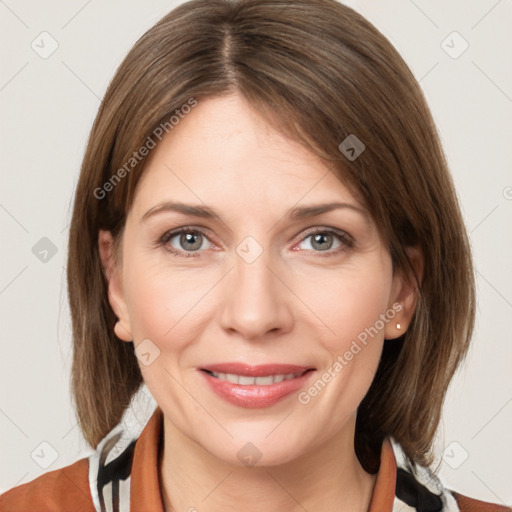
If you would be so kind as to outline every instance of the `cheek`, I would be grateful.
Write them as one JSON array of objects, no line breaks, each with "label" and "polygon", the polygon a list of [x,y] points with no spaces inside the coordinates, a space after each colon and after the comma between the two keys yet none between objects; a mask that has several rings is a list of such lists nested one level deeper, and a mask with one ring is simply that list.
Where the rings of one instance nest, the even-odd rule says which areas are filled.
[{"label": "cheek", "polygon": [[149,258],[139,256],[126,263],[125,288],[132,331],[136,344],[144,339],[149,338],[162,350],[172,350],[177,352],[192,339],[195,329],[199,331],[202,321],[201,312],[205,302],[205,294],[214,282],[211,275],[188,269],[170,270],[168,266],[162,265],[160,261],[156,263]]},{"label": "cheek", "polygon": [[378,335],[373,335],[374,339],[383,339],[383,324],[379,321],[380,315],[385,314],[388,307],[392,284],[392,273],[391,264],[384,258],[369,264],[342,269],[328,273],[320,272],[306,284],[303,280],[297,280],[297,294],[310,311],[314,313],[318,323],[318,330],[326,334],[321,339],[331,355],[344,352],[350,346],[351,342],[359,337],[364,339],[364,334],[377,325]]}]

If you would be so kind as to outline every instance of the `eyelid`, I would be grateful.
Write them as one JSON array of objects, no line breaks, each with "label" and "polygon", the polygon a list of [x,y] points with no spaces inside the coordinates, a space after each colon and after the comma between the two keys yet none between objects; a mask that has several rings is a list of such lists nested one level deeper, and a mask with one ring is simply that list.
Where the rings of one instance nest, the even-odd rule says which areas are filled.
[{"label": "eyelid", "polygon": [[337,228],[330,227],[326,226],[317,226],[312,228],[311,228],[300,234],[300,238],[299,241],[302,241],[312,235],[319,233],[325,233],[334,234],[344,239],[353,243],[354,239],[347,231]]}]

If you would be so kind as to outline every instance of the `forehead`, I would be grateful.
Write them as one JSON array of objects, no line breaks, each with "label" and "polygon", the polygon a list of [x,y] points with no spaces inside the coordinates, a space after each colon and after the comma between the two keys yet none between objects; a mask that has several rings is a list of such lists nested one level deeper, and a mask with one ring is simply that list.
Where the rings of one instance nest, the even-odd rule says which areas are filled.
[{"label": "forehead", "polygon": [[272,205],[290,207],[302,200],[309,202],[328,201],[350,201],[354,204],[359,204],[349,190],[334,174],[319,157],[298,143],[284,136],[255,111],[247,101],[238,94],[203,100],[168,133],[151,153],[143,176],[137,188],[134,207],[139,213],[161,200],[174,200],[198,202],[203,201],[216,208],[225,209],[229,206],[248,209],[257,204],[261,207]]}]

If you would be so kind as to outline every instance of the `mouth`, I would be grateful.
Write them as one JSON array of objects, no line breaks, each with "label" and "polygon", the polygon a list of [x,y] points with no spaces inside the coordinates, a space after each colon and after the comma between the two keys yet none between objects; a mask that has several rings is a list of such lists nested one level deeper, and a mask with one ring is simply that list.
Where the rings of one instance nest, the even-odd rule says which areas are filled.
[{"label": "mouth", "polygon": [[315,372],[316,368],[294,365],[274,364],[254,366],[238,363],[224,363],[201,368],[197,368],[204,377],[207,384],[217,395],[234,405],[247,408],[259,408],[271,406],[303,387],[309,380],[311,375]]},{"label": "mouth", "polygon": [[272,374],[265,376],[254,376],[242,375],[233,373],[217,372],[205,369],[201,370],[215,378],[235,384],[245,386],[253,385],[260,386],[266,386],[278,383],[287,380],[291,380],[300,377],[306,373],[315,370],[313,369],[308,369],[303,371],[284,374]]}]

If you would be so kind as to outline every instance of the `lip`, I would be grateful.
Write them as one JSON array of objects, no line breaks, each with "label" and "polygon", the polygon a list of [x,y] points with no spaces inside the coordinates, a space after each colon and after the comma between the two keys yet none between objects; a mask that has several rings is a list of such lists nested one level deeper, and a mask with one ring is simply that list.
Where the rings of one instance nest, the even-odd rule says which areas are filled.
[{"label": "lip", "polygon": [[[283,364],[271,364],[254,366],[237,363],[222,363],[197,369],[208,385],[216,394],[228,402],[237,406],[251,409],[269,407],[277,403],[302,388],[315,372],[314,368],[302,366]],[[246,376],[261,377],[278,374],[286,374],[303,372],[300,376],[269,385],[241,385],[217,378],[205,371],[206,370],[222,373],[229,373]]]}]

